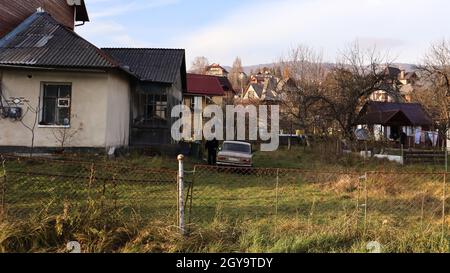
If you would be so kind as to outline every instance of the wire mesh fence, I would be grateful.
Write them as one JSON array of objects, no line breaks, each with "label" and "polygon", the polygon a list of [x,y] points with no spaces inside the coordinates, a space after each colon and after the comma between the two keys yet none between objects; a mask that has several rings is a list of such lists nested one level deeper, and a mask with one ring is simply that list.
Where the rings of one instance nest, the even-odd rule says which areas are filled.
[{"label": "wire mesh fence", "polygon": [[94,202],[99,209],[106,211],[111,210],[119,210],[126,215],[137,215],[145,220],[161,218],[168,219],[175,225],[177,213],[177,186],[176,179],[178,174],[174,171],[168,170],[137,168],[118,164],[110,163],[53,160],[45,158],[2,157],[1,184],[1,206],[0,210],[3,217],[13,218],[21,220],[44,211],[49,215],[55,215],[62,212],[65,207],[77,208],[82,209]]},{"label": "wire mesh fence", "polygon": [[[448,180],[448,173],[400,173],[374,172],[360,173],[347,171],[339,172],[314,171],[290,169],[228,168],[224,167],[196,166],[192,172],[185,172],[185,207],[188,229],[197,226],[207,226],[218,219],[218,215],[236,222],[254,221],[272,219],[276,230],[278,221],[295,221],[310,234],[332,230],[336,233],[348,233],[365,241],[378,241],[390,252],[415,252],[414,245],[421,244],[418,250],[448,251],[449,225],[448,208],[450,204]],[[51,215],[58,215],[68,206],[82,209],[94,201],[104,211],[119,210],[130,217],[136,215],[145,220],[163,220],[175,227],[179,218],[177,172],[173,170],[132,167],[126,164],[53,160],[40,158],[2,157],[0,171],[0,217],[25,221],[30,217],[43,211]]]},{"label": "wire mesh fence", "polygon": [[[365,216],[364,223],[364,231],[368,237],[376,239],[383,237],[401,237],[412,240],[416,240],[435,249],[448,249],[448,209],[449,201],[447,177],[448,173],[382,173],[375,172],[368,173],[364,186],[365,206],[363,207]],[[388,249],[394,247],[395,241],[385,240],[384,243]],[[401,250],[407,252],[414,252],[409,245]]]},{"label": "wire mesh fence", "polygon": [[223,215],[235,220],[258,219],[260,218],[287,219],[303,222],[308,230],[318,230],[335,229],[345,232],[350,231],[361,238],[383,242],[384,247],[393,251],[412,251],[398,245],[399,242],[391,238],[422,238],[421,243],[437,245],[433,249],[446,249],[448,232],[448,208],[449,203],[447,177],[447,173],[383,173],[373,172],[361,174],[350,172],[324,172],[289,169],[255,169],[196,166],[192,179],[194,183],[189,219],[192,224],[203,224],[213,221],[218,214]]},{"label": "wire mesh fence", "polygon": [[283,169],[256,169],[197,166],[192,177],[194,182],[193,197],[190,218],[192,223],[205,223],[213,220],[217,213],[236,219],[253,219],[269,217],[292,218],[303,220],[311,225],[320,224],[325,224],[326,221],[335,219],[341,216],[349,217],[354,215],[358,208],[358,195],[354,193],[359,190],[359,175],[354,173],[345,173],[319,172]]}]

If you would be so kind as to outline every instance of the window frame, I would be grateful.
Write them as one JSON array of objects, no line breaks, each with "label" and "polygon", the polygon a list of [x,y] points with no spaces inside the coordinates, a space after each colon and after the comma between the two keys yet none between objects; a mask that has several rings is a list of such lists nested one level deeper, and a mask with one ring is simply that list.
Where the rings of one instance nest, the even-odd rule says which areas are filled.
[{"label": "window frame", "polygon": [[[41,87],[39,99],[40,103],[38,128],[71,128],[72,118],[71,114],[72,110],[73,94],[73,84],[70,82],[41,82]],[[45,98],[46,86],[69,86],[69,107],[65,107],[68,109],[69,123],[68,125],[58,124],[57,123],[53,124],[42,124],[44,121],[45,106],[44,105]],[[64,99],[62,96],[61,98],[58,89],[58,93],[55,99],[55,110],[58,110],[58,99]],[[57,120],[59,113],[55,112],[55,120]]]},{"label": "window frame", "polygon": [[[169,105],[168,98],[167,94],[163,93],[165,94],[144,94],[144,119],[148,121],[152,121],[158,119],[158,120],[167,121],[169,120],[168,111]],[[160,113],[164,113],[164,117],[159,116]],[[152,111],[149,111],[150,107],[153,107]],[[161,99],[165,97],[165,101]]]}]

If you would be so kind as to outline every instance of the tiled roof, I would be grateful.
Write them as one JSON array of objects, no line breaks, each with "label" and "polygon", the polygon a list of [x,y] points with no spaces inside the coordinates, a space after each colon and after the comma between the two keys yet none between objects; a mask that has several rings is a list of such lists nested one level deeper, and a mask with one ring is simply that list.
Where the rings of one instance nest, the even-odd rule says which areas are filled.
[{"label": "tiled roof", "polygon": [[119,64],[99,49],[69,29],[60,24],[47,13],[43,12],[36,12],[19,25],[19,26],[0,40],[0,65],[19,66],[48,67],[87,68],[118,68]]},{"label": "tiled roof", "polygon": [[264,89],[264,85],[260,84],[250,84],[250,88],[251,86],[259,98],[261,98],[263,94]]},{"label": "tiled roof", "polygon": [[185,75],[186,74],[185,63],[185,50],[181,49],[152,49],[112,48],[101,49],[110,55],[110,56],[118,61],[122,67],[129,67],[130,72],[134,74],[143,81],[146,81],[162,83],[175,83],[180,72]]},{"label": "tiled roof", "polygon": [[203,95],[212,96],[224,96],[225,94],[224,90],[220,82],[218,77],[212,76],[193,74],[187,74],[187,94]]}]

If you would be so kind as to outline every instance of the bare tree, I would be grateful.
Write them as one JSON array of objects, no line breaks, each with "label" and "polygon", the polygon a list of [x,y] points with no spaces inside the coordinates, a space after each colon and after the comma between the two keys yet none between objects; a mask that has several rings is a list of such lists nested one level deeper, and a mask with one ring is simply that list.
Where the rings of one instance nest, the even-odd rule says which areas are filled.
[{"label": "bare tree", "polygon": [[398,89],[390,83],[386,81],[386,69],[390,64],[387,56],[381,54],[376,48],[364,50],[360,48],[358,43],[353,43],[346,51],[342,53],[341,58],[331,70],[324,85],[324,93],[313,96],[308,100],[317,100],[324,103],[325,107],[322,112],[329,112],[340,128],[343,137],[349,140],[354,140],[355,137],[353,131],[360,110],[374,92],[382,90],[392,97],[398,97],[399,93]]},{"label": "bare tree", "polygon": [[234,60],[233,65],[229,75],[229,79],[232,85],[232,86],[235,90],[239,90],[243,87],[243,83],[241,78],[240,77],[241,73],[243,72],[242,61],[239,57],[236,57],[235,62]]},{"label": "bare tree", "polygon": [[[38,104],[35,108],[30,102],[26,101],[25,100],[26,106],[26,110],[25,112],[19,120],[24,127],[30,132],[31,136],[30,157],[32,157],[34,153],[35,139],[35,131],[37,127],[39,118],[39,113],[40,115],[41,109],[40,100],[38,100]],[[31,119],[29,123],[24,120],[27,115],[31,115]]]},{"label": "bare tree", "polygon": [[78,133],[83,130],[83,125],[81,122],[78,127],[68,127],[66,126],[58,128],[53,129],[52,133],[55,139],[59,144],[60,145],[61,153],[62,151],[63,153],[67,143],[68,145]]},{"label": "bare tree", "polygon": [[289,51],[287,56],[280,61],[280,73],[283,78],[280,83],[281,85],[278,91],[281,99],[281,109],[284,116],[284,120],[304,130],[309,131],[314,125],[316,119],[317,99],[324,94],[323,83],[325,81],[326,71],[322,61],[322,54],[307,46],[301,45]]},{"label": "bare tree", "polygon": [[198,74],[205,74],[207,66],[209,66],[209,61],[206,57],[202,56],[198,56],[200,57],[196,57],[192,63],[191,68],[189,72],[191,73]]},{"label": "bare tree", "polygon": [[421,74],[421,79],[416,85],[411,98],[415,101],[421,103],[432,117],[436,128],[439,129],[440,135],[443,139],[448,139],[448,133],[450,126],[450,111],[448,101],[450,94],[450,42],[446,40],[442,40],[442,41],[432,44],[427,54],[425,55],[423,64],[418,67]]}]

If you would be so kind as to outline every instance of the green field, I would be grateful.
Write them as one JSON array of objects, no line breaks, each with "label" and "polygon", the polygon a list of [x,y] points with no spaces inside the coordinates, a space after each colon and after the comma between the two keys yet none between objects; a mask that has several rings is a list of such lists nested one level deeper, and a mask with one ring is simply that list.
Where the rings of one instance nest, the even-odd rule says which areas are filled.
[{"label": "green field", "polygon": [[[202,162],[187,160],[187,169],[196,171],[186,176],[188,185],[193,185],[192,199],[187,198],[186,217],[189,233],[187,237],[180,236],[177,227],[177,212],[176,159],[162,157],[148,158],[136,155],[110,162],[102,158],[89,159],[96,164],[38,160],[8,160],[6,164],[6,179],[1,178],[5,189],[4,206],[0,232],[0,252],[62,252],[68,240],[78,240],[87,252],[367,252],[367,242],[380,241],[385,252],[448,252],[448,214],[445,208],[450,204],[442,166],[415,166],[403,167],[384,161],[366,161],[350,156],[338,157],[300,148],[289,151],[283,150],[273,153],[256,153],[255,158],[256,170],[222,169],[199,166]],[[360,179],[367,171],[368,179]]]}]

